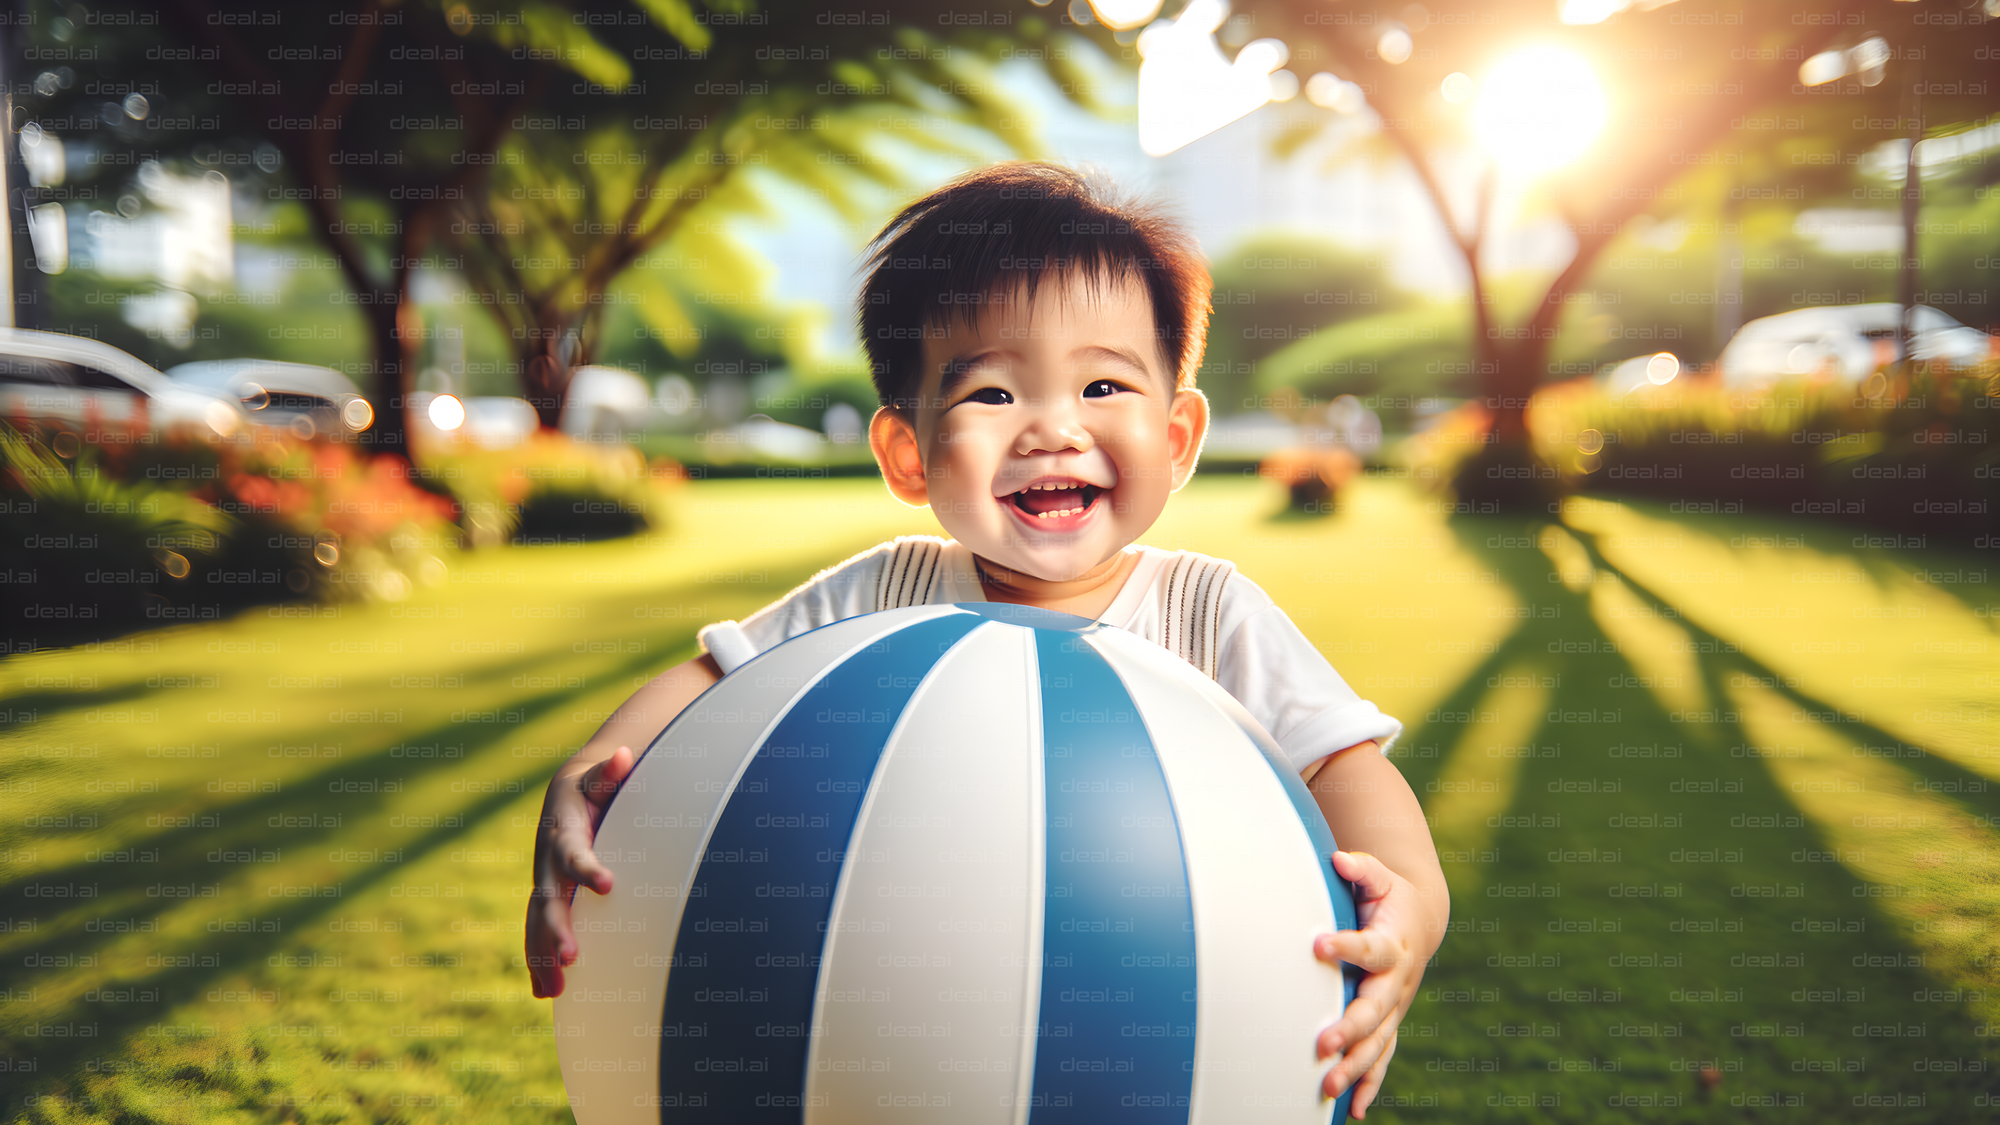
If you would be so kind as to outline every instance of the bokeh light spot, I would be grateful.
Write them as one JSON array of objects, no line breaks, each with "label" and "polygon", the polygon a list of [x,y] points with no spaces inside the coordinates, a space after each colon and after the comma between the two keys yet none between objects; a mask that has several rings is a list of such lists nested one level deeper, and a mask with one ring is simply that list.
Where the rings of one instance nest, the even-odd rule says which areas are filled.
[{"label": "bokeh light spot", "polygon": [[466,412],[462,402],[455,395],[443,394],[432,399],[427,409],[427,416],[434,426],[441,430],[455,431],[465,423]]},{"label": "bokeh light spot", "polygon": [[1392,64],[1400,64],[1408,60],[1413,52],[1414,44],[1412,37],[1408,30],[1399,26],[1392,26],[1384,31],[1377,42],[1376,51],[1383,60]]},{"label": "bokeh light spot", "polygon": [[1161,8],[1161,0],[1090,0],[1089,8],[1093,9],[1099,21],[1112,29],[1121,31],[1142,26],[1151,20]]}]

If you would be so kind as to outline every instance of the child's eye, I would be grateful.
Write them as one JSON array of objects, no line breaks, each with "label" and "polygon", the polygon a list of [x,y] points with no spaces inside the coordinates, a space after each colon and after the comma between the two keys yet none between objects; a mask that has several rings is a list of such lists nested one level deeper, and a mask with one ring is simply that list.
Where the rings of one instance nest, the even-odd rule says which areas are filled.
[{"label": "child's eye", "polygon": [[1083,392],[1083,397],[1088,398],[1106,397],[1126,390],[1126,388],[1110,380],[1101,379],[1088,384]]},{"label": "child's eye", "polygon": [[1006,405],[1013,403],[1013,398],[1009,392],[997,387],[985,387],[971,393],[962,401],[973,402],[988,405]]}]

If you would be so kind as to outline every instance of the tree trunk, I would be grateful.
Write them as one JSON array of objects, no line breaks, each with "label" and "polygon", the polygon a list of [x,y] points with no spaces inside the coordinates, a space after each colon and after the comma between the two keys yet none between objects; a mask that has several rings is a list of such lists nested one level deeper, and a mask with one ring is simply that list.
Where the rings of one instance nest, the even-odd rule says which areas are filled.
[{"label": "tree trunk", "polygon": [[399,330],[399,310],[406,293],[377,288],[360,294],[367,299],[361,306],[371,338],[372,371],[370,381],[370,396],[377,405],[375,424],[361,436],[376,452],[389,453],[410,459],[408,434],[405,372],[411,368],[411,342]]},{"label": "tree trunk", "polygon": [[536,412],[540,429],[559,430],[571,372],[569,334],[574,327],[567,322],[539,317],[528,338],[518,350],[523,376],[524,393]]},{"label": "tree trunk", "polygon": [[[1491,442],[1498,444],[1524,444],[1529,440],[1524,411],[1546,372],[1549,340],[1535,335],[1524,339],[1483,341],[1480,350],[1480,401],[1489,414]],[[1541,330],[1532,322],[1521,331],[1535,333]]]},{"label": "tree trunk", "polygon": [[536,304],[534,324],[517,346],[517,358],[523,374],[524,393],[536,411],[540,428],[547,430],[559,430],[572,375],[576,368],[588,362],[592,350],[588,338],[593,327],[590,313],[569,313],[550,302]]}]

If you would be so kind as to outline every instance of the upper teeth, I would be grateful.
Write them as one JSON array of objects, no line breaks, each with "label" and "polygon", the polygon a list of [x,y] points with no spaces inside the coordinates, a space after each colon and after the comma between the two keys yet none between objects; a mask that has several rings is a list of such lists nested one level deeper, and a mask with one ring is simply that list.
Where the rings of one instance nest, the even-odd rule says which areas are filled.
[{"label": "upper teeth", "polygon": [[1042,483],[1029,485],[1027,490],[1062,490],[1082,488],[1086,486],[1076,483]]}]

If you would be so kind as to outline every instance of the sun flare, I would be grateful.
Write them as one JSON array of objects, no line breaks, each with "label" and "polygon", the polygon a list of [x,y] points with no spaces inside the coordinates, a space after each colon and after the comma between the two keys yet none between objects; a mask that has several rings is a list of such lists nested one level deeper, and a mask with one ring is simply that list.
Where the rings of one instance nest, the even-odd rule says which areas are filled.
[{"label": "sun flare", "polygon": [[1522,50],[1500,60],[1479,83],[1479,93],[1473,109],[1473,126],[1480,142],[1506,170],[1529,174],[1557,168],[1581,155],[1602,129],[1609,114],[1604,89],[1587,63],[1575,53],[1558,47],[1540,46]]}]

